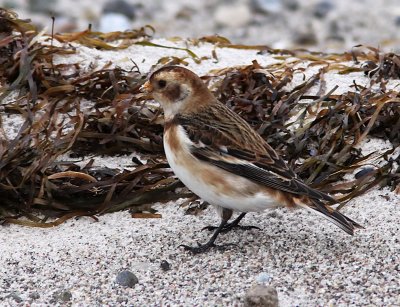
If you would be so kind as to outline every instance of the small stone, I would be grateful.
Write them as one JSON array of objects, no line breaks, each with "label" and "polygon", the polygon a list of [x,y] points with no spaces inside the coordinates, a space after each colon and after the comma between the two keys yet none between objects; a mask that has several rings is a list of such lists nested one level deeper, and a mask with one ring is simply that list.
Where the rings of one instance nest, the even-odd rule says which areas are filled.
[{"label": "small stone", "polygon": [[128,297],[123,296],[119,296],[118,298],[117,296],[117,302],[122,304],[125,303],[125,305],[128,301],[129,300]]},{"label": "small stone", "polygon": [[278,301],[278,295],[276,289],[270,286],[258,285],[256,285],[251,288],[246,295],[245,299],[244,306],[249,307],[277,307],[279,306]]},{"label": "small stone", "polygon": [[34,300],[35,300],[40,298],[40,294],[37,292],[33,292],[29,294],[29,297]]},{"label": "small stone", "polygon": [[60,296],[60,300],[66,302],[70,301],[72,298],[72,293],[69,291],[63,291]]},{"label": "small stone", "polygon": [[262,272],[256,277],[256,281],[260,284],[263,284],[271,281],[272,277],[268,273],[264,272]]},{"label": "small stone", "polygon": [[282,5],[281,0],[251,0],[251,4],[254,10],[258,12],[267,14],[270,13],[278,13],[282,11]]},{"label": "small stone", "polygon": [[20,303],[24,300],[19,296],[20,295],[16,292],[12,292],[14,293],[11,293],[6,297],[11,298],[15,301],[15,302]]},{"label": "small stone", "polygon": [[133,288],[139,281],[137,277],[131,272],[127,270],[123,271],[121,271],[117,276],[115,282],[122,286]]},{"label": "small stone", "polygon": [[318,18],[322,19],[326,17],[329,13],[330,11],[334,9],[334,5],[332,1],[326,0],[322,1],[321,1],[316,4],[313,10],[313,15]]},{"label": "small stone", "polygon": [[50,0],[32,0],[28,1],[28,9],[32,12],[44,14],[42,13],[51,13],[53,10],[54,5],[54,1]]},{"label": "small stone", "polygon": [[134,18],[136,13],[135,11],[135,7],[126,1],[122,0],[114,0],[106,3],[103,8],[103,13],[114,13],[123,15],[130,19]]},{"label": "small stone", "polygon": [[192,8],[185,6],[184,6],[176,13],[175,17],[178,19],[188,20],[188,21],[192,19],[192,16],[196,14],[196,11]]},{"label": "small stone", "polygon": [[166,271],[171,270],[171,267],[169,262],[165,260],[162,260],[160,266],[163,271]]},{"label": "small stone", "polygon": [[72,299],[72,293],[70,291],[66,290],[62,290],[54,293],[53,297],[54,301],[68,302],[69,301]]},{"label": "small stone", "polygon": [[345,39],[343,35],[343,30],[342,32],[339,25],[339,21],[335,20],[334,20],[330,22],[328,27],[329,33],[329,34],[328,38],[331,40],[343,42],[345,41]]},{"label": "small stone", "polygon": [[252,18],[252,15],[249,6],[243,3],[243,4],[237,3],[239,4],[227,4],[219,5],[216,10],[214,17],[217,24],[228,27],[240,27],[244,26],[250,22]]},{"label": "small stone", "polygon": [[317,38],[310,24],[307,24],[307,25],[301,28],[300,28],[293,32],[293,40],[296,44],[303,45],[316,45],[317,43]]},{"label": "small stone", "polygon": [[297,11],[300,7],[300,5],[298,1],[296,0],[284,0],[283,3],[285,7],[286,8],[290,11]]},{"label": "small stone", "polygon": [[116,13],[105,13],[101,18],[99,24],[99,31],[105,33],[119,31],[124,31],[129,29],[132,27],[129,18],[122,14]]},{"label": "small stone", "polygon": [[8,9],[12,9],[16,10],[15,9],[20,7],[20,4],[19,3],[15,3],[15,1],[11,1],[11,0],[9,1],[4,1],[2,7]]}]

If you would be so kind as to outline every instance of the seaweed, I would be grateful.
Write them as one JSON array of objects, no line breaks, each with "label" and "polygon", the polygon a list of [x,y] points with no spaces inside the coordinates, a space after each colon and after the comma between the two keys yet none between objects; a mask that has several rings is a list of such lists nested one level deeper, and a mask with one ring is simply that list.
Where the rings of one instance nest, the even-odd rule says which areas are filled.
[{"label": "seaweed", "polygon": [[[0,221],[38,227],[53,227],[75,216],[89,216],[94,219],[105,213],[130,209],[133,217],[159,218],[149,204],[187,198],[188,212],[199,212],[205,205],[198,205],[197,198],[174,177],[166,162],[162,145],[163,118],[161,110],[139,91],[147,76],[133,63],[129,71],[108,64],[83,70],[79,63],[65,64],[54,64],[54,56],[75,54],[77,44],[99,49],[121,49],[133,44],[183,50],[188,54],[186,58],[170,57],[161,58],[158,64],[187,64],[189,60],[199,63],[204,60],[189,49],[159,45],[150,41],[155,29],[149,26],[126,32],[100,33],[88,29],[83,32],[47,35],[39,31],[27,20],[22,20],[13,12],[0,9],[0,81],[2,85],[0,92],[0,195]],[[215,45],[212,57],[217,62],[217,48],[236,48],[256,50],[282,61],[264,68],[255,61],[251,65],[215,70],[203,77],[218,98],[252,125],[292,166],[302,179],[316,187],[336,195],[344,203],[378,185],[386,185],[397,191],[400,187],[399,156],[394,157],[394,149],[378,155],[363,156],[359,147],[369,136],[389,140],[396,149],[400,144],[400,99],[397,89],[387,89],[388,81],[399,78],[399,57],[392,53],[385,54],[374,48],[359,46],[345,54],[329,54],[310,52],[303,50],[275,50],[265,46],[244,46],[231,44],[228,39],[218,36],[207,36],[191,42],[195,44],[208,43]],[[336,87],[327,89],[324,75],[333,70],[340,74],[364,71],[369,85],[353,84],[354,90],[339,95],[334,94]],[[101,155],[118,155],[138,152],[146,161],[133,160],[134,169],[114,169],[96,166],[95,159]],[[24,121],[15,137],[10,138],[3,130],[1,119],[11,114],[18,114]],[[318,66],[319,70],[296,87],[290,88],[295,75],[305,71],[304,62],[309,66]],[[371,165],[375,160],[380,161],[378,166],[357,176],[354,180],[344,180],[344,176]],[[78,164],[81,156],[94,155],[86,165]],[[309,89],[319,86],[317,95],[309,95]],[[11,92],[17,95],[15,99],[10,99]]]}]

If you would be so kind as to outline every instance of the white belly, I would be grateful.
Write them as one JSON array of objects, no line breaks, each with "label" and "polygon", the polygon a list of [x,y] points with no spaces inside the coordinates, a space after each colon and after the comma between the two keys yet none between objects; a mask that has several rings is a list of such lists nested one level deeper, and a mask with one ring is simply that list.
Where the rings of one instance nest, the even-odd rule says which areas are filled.
[{"label": "white belly", "polygon": [[194,193],[204,200],[212,204],[236,211],[244,212],[259,211],[279,206],[276,200],[256,184],[247,179],[237,175],[232,174],[217,167],[197,159],[189,153],[188,146],[190,141],[186,136],[182,130],[177,132],[185,138],[185,142],[179,150],[172,151],[167,140],[171,136],[167,133],[164,134],[164,147],[166,156],[169,164],[177,177]]}]

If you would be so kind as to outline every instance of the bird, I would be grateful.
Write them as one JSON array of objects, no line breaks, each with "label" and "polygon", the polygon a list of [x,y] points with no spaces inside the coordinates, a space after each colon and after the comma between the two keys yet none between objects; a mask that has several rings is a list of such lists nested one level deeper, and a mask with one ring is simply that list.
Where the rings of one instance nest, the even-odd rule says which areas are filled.
[{"label": "bird", "polygon": [[[151,98],[160,103],[164,113],[164,124],[163,143],[166,157],[170,167],[181,182],[197,196],[214,206],[221,219],[218,227],[205,227],[215,232],[205,244],[197,243],[197,246],[179,245],[195,254],[205,252],[213,248],[225,249],[228,244],[218,246],[215,242],[219,234],[240,227],[239,223],[248,212],[258,212],[279,207],[298,208],[305,208],[320,214],[352,236],[356,228],[363,228],[361,225],[332,208],[328,204],[338,203],[332,196],[311,187],[301,180],[289,166],[267,142],[243,119],[216,98],[199,76],[185,67],[172,65],[162,67],[150,74],[146,82],[140,88]],[[236,219],[229,223],[234,212],[240,213]],[[245,229],[259,227],[249,226]]]}]

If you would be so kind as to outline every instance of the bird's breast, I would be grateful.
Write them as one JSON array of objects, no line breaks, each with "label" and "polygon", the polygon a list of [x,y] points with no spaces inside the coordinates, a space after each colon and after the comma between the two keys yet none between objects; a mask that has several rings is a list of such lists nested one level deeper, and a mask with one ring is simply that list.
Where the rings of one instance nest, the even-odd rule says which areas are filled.
[{"label": "bird's breast", "polygon": [[194,144],[188,137],[183,127],[176,125],[170,125],[164,132],[164,149],[169,165],[179,179],[193,192],[207,202],[238,211],[260,211],[270,207],[276,207],[276,201],[263,191],[258,184],[238,175],[230,173],[211,164],[198,159],[191,154],[191,148]]}]

